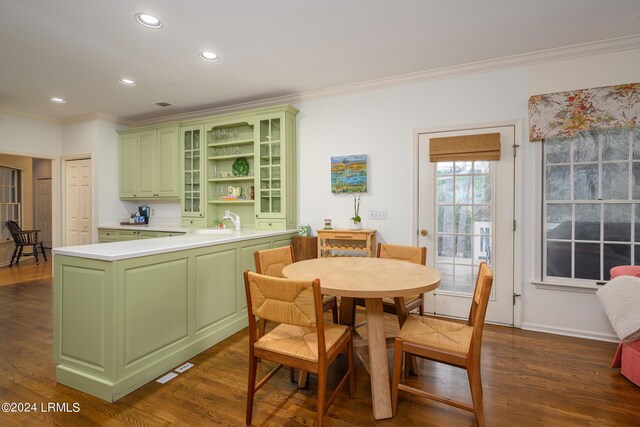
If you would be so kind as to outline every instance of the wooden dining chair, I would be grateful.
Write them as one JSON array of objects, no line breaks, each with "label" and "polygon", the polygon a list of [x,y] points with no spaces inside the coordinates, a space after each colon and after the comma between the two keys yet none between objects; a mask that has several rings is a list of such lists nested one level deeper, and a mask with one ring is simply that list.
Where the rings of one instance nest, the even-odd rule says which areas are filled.
[{"label": "wooden dining chair", "polygon": [[[486,311],[493,281],[493,270],[483,261],[480,265],[468,321],[464,324],[420,316],[409,316],[395,339],[395,347],[392,384],[392,408],[394,416],[397,409],[398,391],[401,390],[472,412],[479,427],[484,425],[480,360],[483,328]],[[461,368],[466,369],[470,385],[472,405],[429,393],[400,383],[403,352]]]},{"label": "wooden dining chair", "polygon": [[[288,246],[254,252],[254,257],[256,273],[274,277],[283,278],[282,272],[285,267],[295,262],[295,257],[292,244]],[[333,323],[338,324],[338,313],[337,300],[335,296],[323,296],[323,312],[331,310]],[[307,371],[299,371],[298,384],[300,388],[307,388]],[[257,323],[258,331],[258,337],[264,335],[266,327],[266,319],[260,318]],[[293,369],[290,369],[291,382],[295,382]]]},{"label": "wooden dining chair", "polygon": [[[254,252],[255,269],[258,274],[262,274],[274,277],[283,278],[282,271],[287,265],[292,264],[295,260],[293,245]],[[333,322],[338,324],[338,310],[337,301],[335,296],[323,296],[323,311],[327,311],[331,310]],[[262,321],[258,323],[259,330],[259,334],[264,334],[265,322]]]},{"label": "wooden dining chair", "polygon": [[[355,396],[355,374],[353,364],[353,344],[352,329],[347,326],[324,322],[321,291],[319,278],[312,281],[301,281],[277,278],[246,271],[244,275],[247,304],[249,308],[249,366],[246,423],[251,425],[253,409],[254,395],[283,365],[314,373],[318,375],[317,408],[316,425],[321,427],[327,410],[348,380],[350,396]],[[326,398],[327,369],[339,354],[346,351],[348,361],[348,370],[328,399]],[[279,364],[256,384],[258,359],[271,361]],[[257,337],[256,316],[277,323],[276,327],[261,337]]]},{"label": "wooden dining chair", "polygon": [[[404,260],[418,264],[426,265],[426,256],[427,252],[426,247],[417,247],[378,243],[377,250],[377,257],[380,258]],[[419,314],[424,316],[424,293],[411,296],[404,298],[406,312],[408,313],[417,308],[419,309]],[[383,298],[383,310],[387,313],[398,315],[394,298]],[[355,299],[355,305],[364,306],[364,299]]]},{"label": "wooden dining chair", "polygon": [[[13,265],[15,259],[16,264],[18,264],[22,255],[33,255],[35,258],[36,264],[39,264],[38,250],[40,250],[45,261],[47,261],[46,253],[42,242],[38,237],[38,233],[42,230],[22,230],[17,222],[10,220],[6,222],[6,226],[13,238],[15,246],[10,262],[9,266]],[[24,246],[28,246],[32,247],[32,253],[23,253]]]}]

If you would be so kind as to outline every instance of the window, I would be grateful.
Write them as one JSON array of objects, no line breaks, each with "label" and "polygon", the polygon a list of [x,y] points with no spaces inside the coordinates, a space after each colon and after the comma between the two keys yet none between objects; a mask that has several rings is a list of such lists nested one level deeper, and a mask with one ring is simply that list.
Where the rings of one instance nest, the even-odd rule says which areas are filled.
[{"label": "window", "polygon": [[21,226],[21,206],[20,171],[15,169],[0,167],[0,219],[1,225],[0,238],[4,241],[12,238],[8,230],[4,225],[5,221],[12,220],[18,222]]},{"label": "window", "polygon": [[546,139],[543,145],[543,277],[602,281],[610,279],[609,270],[616,265],[640,265],[640,127],[631,129],[616,128],[603,131],[582,132],[571,138]]}]

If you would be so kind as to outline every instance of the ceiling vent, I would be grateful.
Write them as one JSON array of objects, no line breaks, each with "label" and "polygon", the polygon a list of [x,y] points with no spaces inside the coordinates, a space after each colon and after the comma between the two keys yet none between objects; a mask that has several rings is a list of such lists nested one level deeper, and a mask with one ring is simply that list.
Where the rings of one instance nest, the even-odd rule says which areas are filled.
[{"label": "ceiling vent", "polygon": [[168,107],[173,105],[172,103],[165,101],[159,101],[152,104],[162,107]]}]

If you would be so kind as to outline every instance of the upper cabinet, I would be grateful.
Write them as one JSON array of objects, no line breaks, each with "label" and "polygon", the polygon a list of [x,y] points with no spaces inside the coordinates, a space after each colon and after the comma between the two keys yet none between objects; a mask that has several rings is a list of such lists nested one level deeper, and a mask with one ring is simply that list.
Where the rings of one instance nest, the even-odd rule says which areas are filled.
[{"label": "upper cabinet", "polygon": [[153,129],[131,132],[123,132],[120,136],[120,150],[121,154],[120,171],[120,199],[138,199],[145,200],[158,198],[171,199],[176,199],[180,197],[179,152],[179,126],[166,126]]},{"label": "upper cabinet", "polygon": [[295,145],[295,114],[286,110],[278,112],[261,115],[257,118],[257,140],[256,147],[258,163],[258,175],[256,180],[258,187],[256,201],[256,228],[267,229],[288,229],[296,227],[296,213],[295,198],[296,192]]},{"label": "upper cabinet", "polygon": [[275,229],[293,229],[297,227],[296,218],[296,117],[298,110],[288,105],[270,107],[227,114],[149,129],[133,130],[121,132],[121,170],[120,197],[126,199],[181,198],[182,225],[186,227],[212,227],[218,222],[222,222],[226,209],[240,215],[242,228]]}]

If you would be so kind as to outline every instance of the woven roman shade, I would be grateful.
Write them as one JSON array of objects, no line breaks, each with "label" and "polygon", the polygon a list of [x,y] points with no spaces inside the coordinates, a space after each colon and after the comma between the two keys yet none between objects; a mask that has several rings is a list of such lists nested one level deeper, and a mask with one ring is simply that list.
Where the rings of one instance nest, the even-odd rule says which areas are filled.
[{"label": "woven roman shade", "polygon": [[429,143],[429,152],[430,162],[465,161],[500,160],[500,133],[490,133],[488,134],[480,134],[450,137],[430,138]]}]

